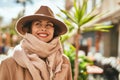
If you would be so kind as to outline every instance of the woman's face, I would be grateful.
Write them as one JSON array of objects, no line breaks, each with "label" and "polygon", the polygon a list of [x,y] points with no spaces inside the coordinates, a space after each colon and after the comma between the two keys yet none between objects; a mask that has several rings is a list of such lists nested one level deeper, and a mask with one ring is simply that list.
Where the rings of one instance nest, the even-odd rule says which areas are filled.
[{"label": "woman's face", "polygon": [[52,40],[54,33],[54,27],[53,23],[49,22],[51,21],[45,20],[40,20],[32,22],[32,34],[38,38],[39,39],[45,42],[50,42],[48,41]]}]

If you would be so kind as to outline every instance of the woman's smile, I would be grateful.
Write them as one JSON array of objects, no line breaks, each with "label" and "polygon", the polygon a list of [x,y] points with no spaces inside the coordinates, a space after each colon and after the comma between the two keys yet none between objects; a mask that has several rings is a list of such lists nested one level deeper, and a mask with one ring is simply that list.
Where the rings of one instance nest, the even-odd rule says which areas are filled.
[{"label": "woman's smile", "polygon": [[37,33],[38,36],[44,38],[48,37],[50,35],[47,33]]}]

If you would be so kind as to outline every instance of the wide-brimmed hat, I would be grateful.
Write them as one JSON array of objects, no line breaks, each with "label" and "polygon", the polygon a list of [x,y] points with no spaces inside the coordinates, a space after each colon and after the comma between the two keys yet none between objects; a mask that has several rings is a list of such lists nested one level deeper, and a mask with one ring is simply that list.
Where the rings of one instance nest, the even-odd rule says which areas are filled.
[{"label": "wide-brimmed hat", "polygon": [[55,26],[57,30],[58,35],[61,35],[66,33],[67,32],[67,28],[65,24],[61,21],[55,18],[53,13],[51,9],[47,6],[42,6],[32,15],[24,16],[19,19],[16,23],[15,30],[16,28],[17,33],[21,35],[22,36],[27,32],[23,30],[23,25],[28,22],[34,20],[39,20],[46,19],[52,22]]}]

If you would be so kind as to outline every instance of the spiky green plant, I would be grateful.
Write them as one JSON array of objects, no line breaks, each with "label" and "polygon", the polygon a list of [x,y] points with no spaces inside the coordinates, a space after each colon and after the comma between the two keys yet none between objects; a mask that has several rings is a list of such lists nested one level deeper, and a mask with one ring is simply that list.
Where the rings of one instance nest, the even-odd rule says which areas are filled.
[{"label": "spiky green plant", "polygon": [[66,24],[68,27],[69,31],[66,35],[62,36],[62,40],[60,41],[64,42],[67,38],[68,39],[72,36],[73,36],[72,32],[76,29],[76,31],[75,36],[76,36],[74,41],[75,41],[76,54],[75,57],[75,66],[74,64],[75,68],[74,75],[74,80],[78,80],[78,76],[79,72],[78,67],[79,63],[78,65],[78,51],[80,47],[79,39],[80,39],[81,32],[96,31],[102,31],[106,32],[110,30],[109,29],[113,27],[112,25],[107,25],[100,23],[96,23],[87,27],[82,27],[88,23],[93,21],[99,18],[105,14],[101,13],[93,14],[94,13],[96,9],[95,6],[88,14],[87,12],[87,8],[88,0],[74,0],[72,9],[70,11],[64,10],[59,8],[60,10],[66,17],[62,17],[61,15],[58,15],[59,17],[63,19],[63,20]]},{"label": "spiky green plant", "polygon": [[67,39],[69,39],[72,35],[73,37],[72,32],[76,29],[78,30],[76,31],[80,33],[83,32],[81,33],[92,31],[97,31],[108,32],[110,28],[114,27],[111,25],[106,25],[103,23],[99,23],[93,24],[91,27],[91,25],[87,27],[82,27],[88,23],[93,21],[103,16],[105,16],[103,15],[107,13],[95,13],[95,12],[97,8],[95,6],[88,14],[87,11],[88,6],[87,8],[87,6],[88,0],[82,0],[81,1],[83,1],[81,5],[80,3],[80,0],[78,0],[74,0],[73,7],[71,11],[64,10],[59,8],[60,10],[66,17],[61,16],[63,15],[57,14],[57,16],[58,16],[64,21],[67,26],[69,30],[67,34],[62,36],[63,38],[62,42],[63,42]]}]

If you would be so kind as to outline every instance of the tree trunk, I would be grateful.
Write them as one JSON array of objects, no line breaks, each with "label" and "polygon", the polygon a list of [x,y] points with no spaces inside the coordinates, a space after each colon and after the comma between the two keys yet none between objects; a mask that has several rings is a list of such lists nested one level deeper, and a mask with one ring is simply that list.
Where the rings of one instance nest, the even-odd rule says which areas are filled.
[{"label": "tree trunk", "polygon": [[100,49],[99,45],[101,40],[101,32],[97,31],[96,34],[96,39],[95,44],[96,52],[99,52],[99,47]]},{"label": "tree trunk", "polygon": [[79,69],[78,65],[79,67],[78,57],[78,53],[80,46],[79,39],[80,41],[80,36],[79,29],[77,33],[75,36],[75,41],[76,53],[74,64],[75,68],[74,66],[74,80],[78,80]]}]

